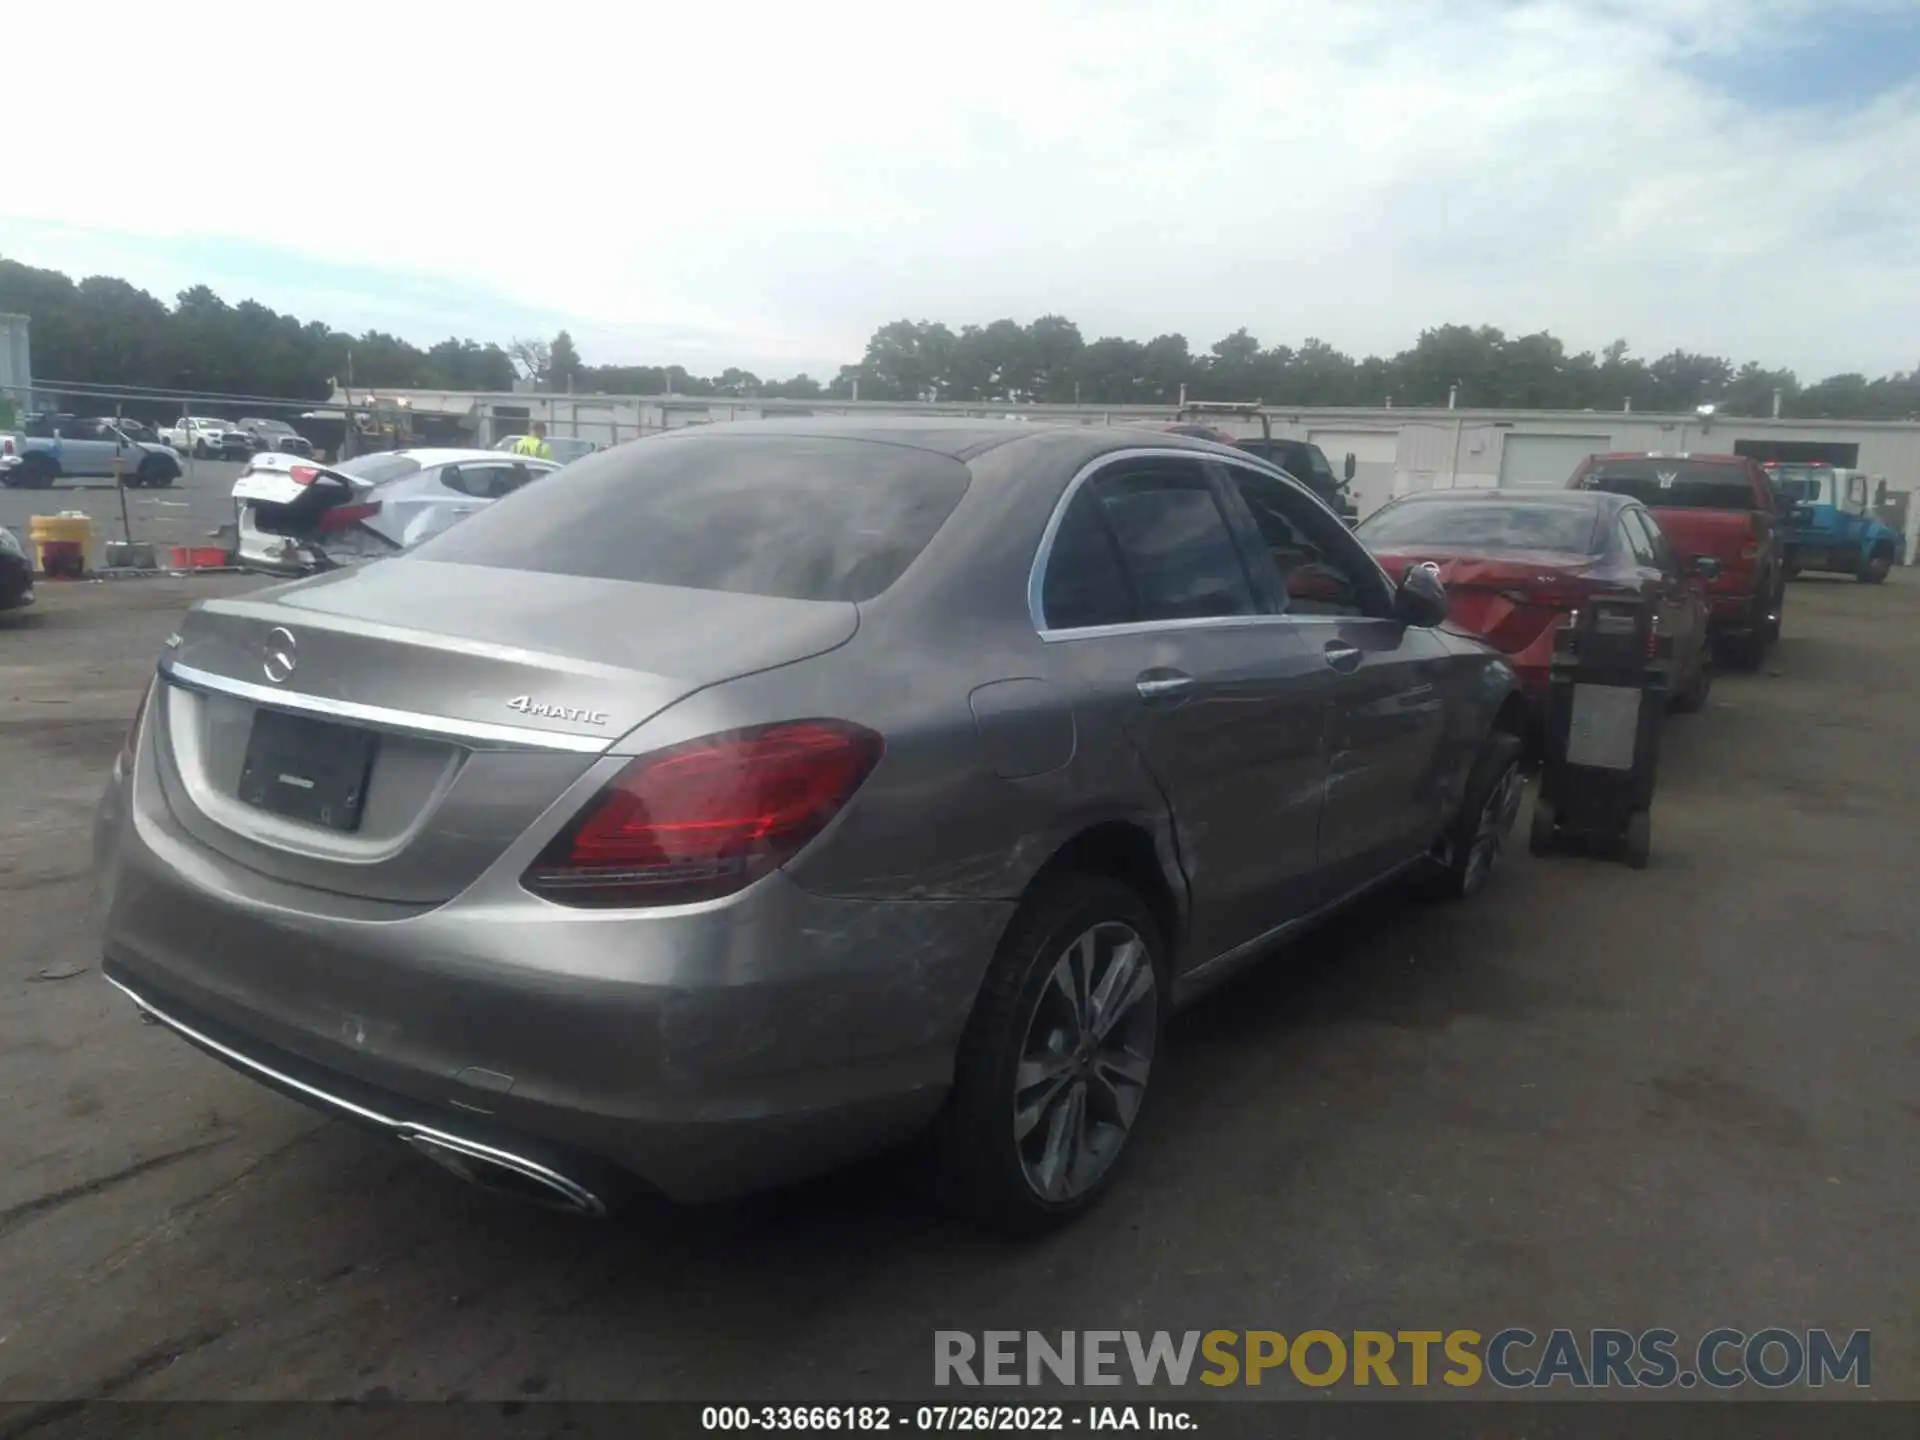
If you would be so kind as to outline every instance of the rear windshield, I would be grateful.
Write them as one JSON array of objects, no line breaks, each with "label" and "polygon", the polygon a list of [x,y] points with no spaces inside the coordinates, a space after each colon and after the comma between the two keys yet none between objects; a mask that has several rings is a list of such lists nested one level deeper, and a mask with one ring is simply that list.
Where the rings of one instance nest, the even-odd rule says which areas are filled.
[{"label": "rear windshield", "polygon": [[885,591],[923,550],[966,492],[969,471],[955,459],[901,446],[822,437],[702,436],[657,437],[585,457],[548,481],[516,492],[411,552],[420,559],[803,600],[864,601]]},{"label": "rear windshield", "polygon": [[1416,501],[1387,506],[1356,527],[1356,537],[1369,546],[1413,545],[1442,548],[1532,550],[1586,554],[1592,551],[1596,515],[1587,504],[1504,502],[1465,500],[1454,502]]},{"label": "rear windshield", "polygon": [[1674,459],[1636,459],[1598,461],[1582,482],[1584,488],[1627,496],[1651,508],[1706,509],[1750,511],[1757,507],[1753,486],[1744,467]]},{"label": "rear windshield", "polygon": [[1768,473],[1771,481],[1778,492],[1801,502],[1817,502],[1825,489],[1825,481],[1834,473],[1831,469],[1782,465],[1770,468]]},{"label": "rear windshield", "polygon": [[375,453],[347,461],[332,468],[335,472],[376,484],[385,483],[419,471],[423,468],[418,460],[391,453]]}]

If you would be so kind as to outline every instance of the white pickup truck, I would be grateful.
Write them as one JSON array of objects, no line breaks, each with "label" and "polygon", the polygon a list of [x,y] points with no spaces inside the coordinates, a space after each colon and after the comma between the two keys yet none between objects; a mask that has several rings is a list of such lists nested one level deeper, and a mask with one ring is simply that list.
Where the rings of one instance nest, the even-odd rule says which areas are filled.
[{"label": "white pickup truck", "polygon": [[182,417],[172,428],[161,432],[161,437],[181,454],[202,458],[247,460],[258,447],[253,440],[239,425],[222,419],[207,417]]},{"label": "white pickup truck", "polygon": [[0,435],[0,483],[9,488],[47,489],[63,478],[112,478],[119,473],[130,486],[170,487],[182,472],[179,457],[167,444],[135,441],[120,430],[112,420],[59,415],[29,417],[20,433]]}]

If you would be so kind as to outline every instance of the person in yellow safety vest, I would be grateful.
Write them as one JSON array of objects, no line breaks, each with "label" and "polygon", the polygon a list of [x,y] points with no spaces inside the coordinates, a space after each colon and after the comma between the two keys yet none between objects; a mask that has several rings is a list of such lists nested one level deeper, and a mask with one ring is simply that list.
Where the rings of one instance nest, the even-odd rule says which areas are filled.
[{"label": "person in yellow safety vest", "polygon": [[521,436],[515,443],[512,453],[519,455],[550,460],[554,459],[554,453],[545,438],[546,428],[544,422],[534,421],[531,427],[531,434]]}]

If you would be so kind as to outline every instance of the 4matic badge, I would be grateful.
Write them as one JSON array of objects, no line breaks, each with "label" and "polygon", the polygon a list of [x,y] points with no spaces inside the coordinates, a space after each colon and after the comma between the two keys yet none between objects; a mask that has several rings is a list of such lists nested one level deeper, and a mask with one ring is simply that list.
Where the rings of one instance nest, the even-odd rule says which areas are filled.
[{"label": "4matic badge", "polygon": [[537,700],[528,695],[519,695],[506,702],[508,708],[529,716],[554,719],[602,726],[609,723],[608,713],[604,711],[554,704]]}]

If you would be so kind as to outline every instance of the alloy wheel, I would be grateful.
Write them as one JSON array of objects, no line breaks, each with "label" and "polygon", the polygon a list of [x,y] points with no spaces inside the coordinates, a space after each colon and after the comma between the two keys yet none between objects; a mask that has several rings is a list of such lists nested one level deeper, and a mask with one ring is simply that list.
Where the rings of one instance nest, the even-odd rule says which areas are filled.
[{"label": "alloy wheel", "polygon": [[1128,924],[1108,921],[1091,927],[1068,945],[1051,970],[1029,1018],[1015,1075],[1012,1118],[1014,1139],[1025,1181],[1040,1200],[1058,1203],[1074,1200],[1095,1186],[1119,1156],[1145,1096],[1157,1033],[1157,977],[1145,940]]},{"label": "alloy wheel", "polygon": [[1463,869],[1461,885],[1462,893],[1473,894],[1485,884],[1494,869],[1517,816],[1524,789],[1524,777],[1518,760],[1509,764],[1490,791],[1481,811]]}]

